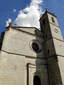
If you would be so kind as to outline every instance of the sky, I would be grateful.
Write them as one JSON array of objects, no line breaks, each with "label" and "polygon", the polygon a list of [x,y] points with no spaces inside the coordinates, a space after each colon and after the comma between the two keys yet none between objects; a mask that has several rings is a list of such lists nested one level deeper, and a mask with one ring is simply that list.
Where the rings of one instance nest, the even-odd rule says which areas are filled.
[{"label": "sky", "polygon": [[45,11],[45,9],[46,7],[48,11],[55,14],[57,17],[57,19],[59,24],[59,28],[60,27],[63,38],[64,38],[64,0],[0,0],[0,35],[1,33],[2,32],[6,30],[5,27],[7,27],[9,25],[9,21],[10,22],[14,23],[11,25],[16,26],[33,27],[40,28],[40,26],[39,19],[41,15],[42,17],[42,15]]}]

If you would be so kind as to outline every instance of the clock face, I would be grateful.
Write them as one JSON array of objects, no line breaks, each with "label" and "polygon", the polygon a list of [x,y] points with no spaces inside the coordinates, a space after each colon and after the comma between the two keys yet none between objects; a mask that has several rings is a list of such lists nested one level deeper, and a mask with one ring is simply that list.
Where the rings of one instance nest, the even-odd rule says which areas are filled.
[{"label": "clock face", "polygon": [[58,30],[56,29],[53,30],[57,33],[58,33]]}]

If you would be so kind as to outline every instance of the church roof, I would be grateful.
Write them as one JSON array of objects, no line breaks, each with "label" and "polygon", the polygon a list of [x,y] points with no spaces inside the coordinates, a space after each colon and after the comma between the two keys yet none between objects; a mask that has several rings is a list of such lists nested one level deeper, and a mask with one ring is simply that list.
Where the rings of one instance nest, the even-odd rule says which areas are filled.
[{"label": "church roof", "polygon": [[7,29],[11,28],[17,30],[31,34],[34,34],[38,36],[43,37],[43,34],[40,30],[35,27],[28,27],[16,26],[9,26],[5,28]]}]

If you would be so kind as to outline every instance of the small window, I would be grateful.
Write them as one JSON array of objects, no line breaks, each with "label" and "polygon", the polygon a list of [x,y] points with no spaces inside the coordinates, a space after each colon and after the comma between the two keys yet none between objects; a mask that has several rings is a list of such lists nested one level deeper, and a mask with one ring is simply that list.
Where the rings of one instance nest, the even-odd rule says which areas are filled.
[{"label": "small window", "polygon": [[48,55],[49,53],[49,48],[48,50]]},{"label": "small window", "polygon": [[53,16],[52,18],[52,22],[55,22]]},{"label": "small window", "polygon": [[47,39],[47,35],[46,33],[46,37]]},{"label": "small window", "polygon": [[45,23],[45,19],[43,19],[43,26]]}]

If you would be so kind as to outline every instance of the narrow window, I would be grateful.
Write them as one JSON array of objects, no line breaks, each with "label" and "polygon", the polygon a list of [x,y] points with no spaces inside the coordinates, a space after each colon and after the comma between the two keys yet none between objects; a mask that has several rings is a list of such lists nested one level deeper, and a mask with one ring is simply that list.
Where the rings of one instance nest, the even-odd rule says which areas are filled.
[{"label": "narrow window", "polygon": [[47,39],[47,35],[46,33],[46,37]]},{"label": "narrow window", "polygon": [[35,76],[33,82],[34,85],[41,85],[41,82],[39,77],[37,76]]},{"label": "narrow window", "polygon": [[52,22],[55,22],[53,16],[52,18]]},{"label": "narrow window", "polygon": [[43,19],[43,26],[45,23],[45,19]]},{"label": "narrow window", "polygon": [[49,48],[48,50],[48,55],[49,53]]}]

